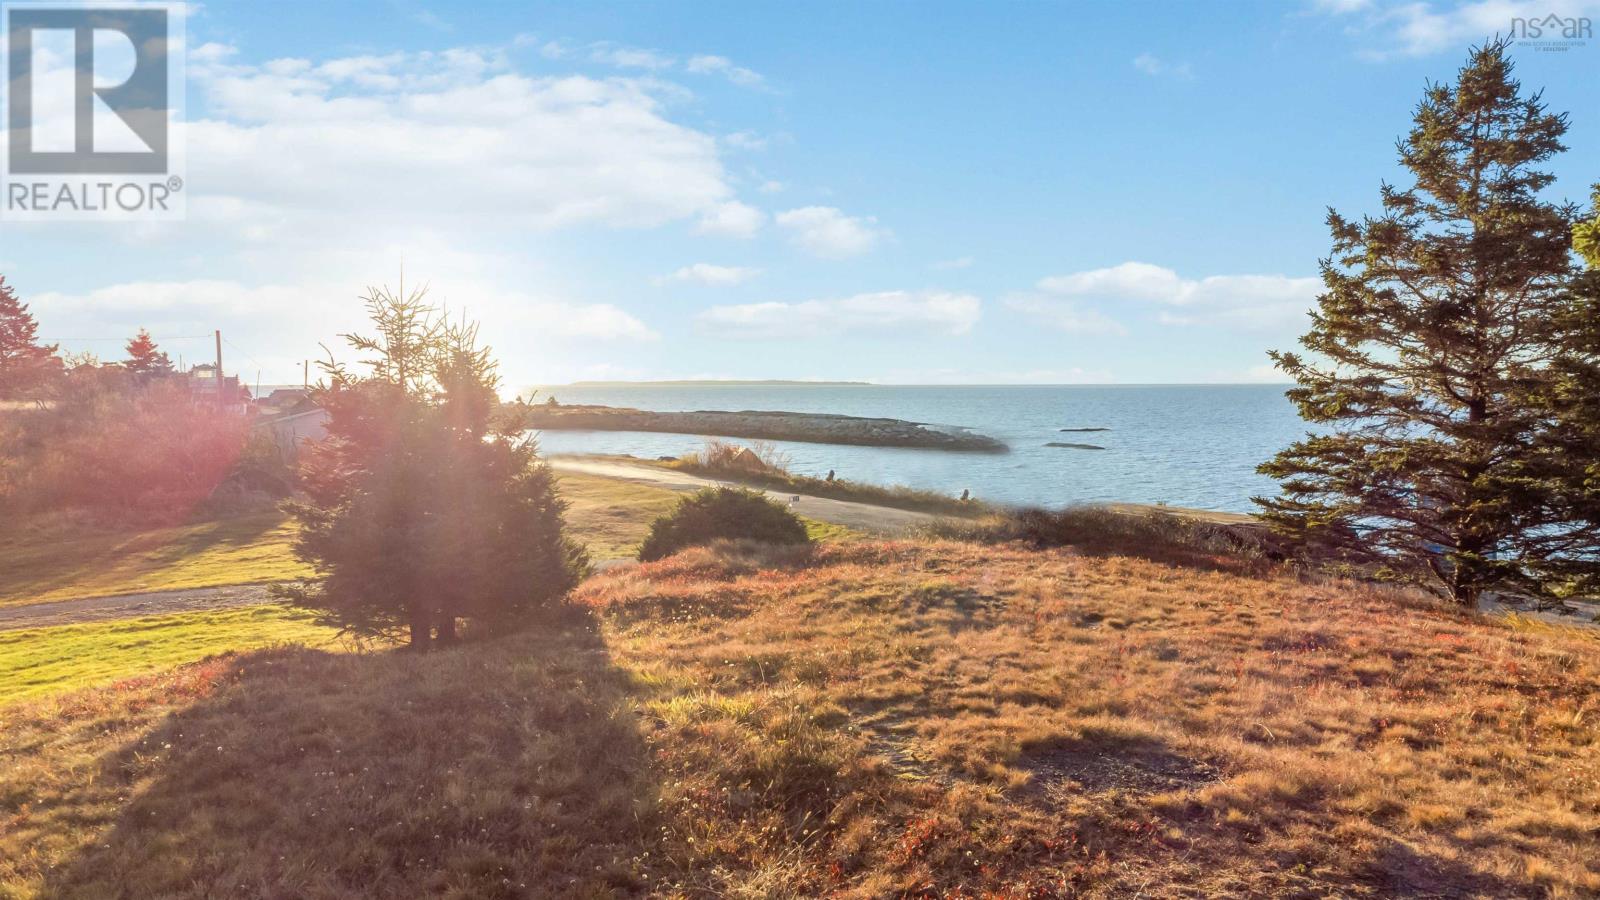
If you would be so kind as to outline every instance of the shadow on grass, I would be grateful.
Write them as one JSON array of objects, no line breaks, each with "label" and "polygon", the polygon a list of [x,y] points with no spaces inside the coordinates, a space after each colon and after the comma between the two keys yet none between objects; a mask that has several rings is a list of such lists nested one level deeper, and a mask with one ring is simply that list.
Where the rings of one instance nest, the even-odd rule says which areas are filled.
[{"label": "shadow on grass", "polygon": [[[602,895],[642,891],[641,860],[657,798],[635,716],[626,703],[629,676],[614,666],[592,623],[575,620],[559,630],[466,643],[457,649],[420,656],[400,651],[359,655],[286,648],[232,657],[209,693],[98,760],[89,791],[114,810],[110,828],[46,876],[46,896],[331,897]],[[53,799],[64,807],[93,798],[66,796]]]},{"label": "shadow on grass", "polygon": [[[1545,891],[1527,882],[1514,882],[1457,861],[1424,854],[1399,840],[1388,840],[1375,850],[1370,861],[1354,873],[1360,880],[1376,886],[1380,896],[1398,898],[1516,897],[1545,896]],[[1469,856],[1473,848],[1463,847],[1463,854]]]},{"label": "shadow on grass", "polygon": [[154,572],[210,552],[249,547],[284,525],[287,517],[275,510],[143,531],[120,529],[97,530],[86,533],[77,528],[43,541],[38,533],[18,531],[0,535],[0,584],[7,585],[0,593],[0,599],[14,595],[45,596],[81,583],[86,572],[105,572],[136,561],[139,568]]},{"label": "shadow on grass", "polygon": [[179,561],[207,551],[253,545],[266,535],[284,526],[288,521],[287,514],[275,510],[207,521],[186,526],[190,530],[179,539],[165,543],[154,557],[167,561]]}]

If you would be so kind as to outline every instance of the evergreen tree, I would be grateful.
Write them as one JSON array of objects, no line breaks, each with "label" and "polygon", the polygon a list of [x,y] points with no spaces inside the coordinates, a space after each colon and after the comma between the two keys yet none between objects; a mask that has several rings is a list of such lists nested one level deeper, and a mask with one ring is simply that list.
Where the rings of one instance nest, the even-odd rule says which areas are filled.
[{"label": "evergreen tree", "polygon": [[61,369],[60,361],[55,355],[57,347],[41,345],[37,337],[37,324],[26,304],[22,303],[12,288],[5,283],[4,277],[0,275],[0,399],[35,399]]},{"label": "evergreen tree", "polygon": [[1321,265],[1325,288],[1302,344],[1311,354],[1272,353],[1279,367],[1299,383],[1288,393],[1305,419],[1322,427],[1260,468],[1283,482],[1281,497],[1257,500],[1271,525],[1321,549],[1376,565],[1385,573],[1430,584],[1457,602],[1472,603],[1487,588],[1513,589],[1541,595],[1566,591],[1594,576],[1600,559],[1591,485],[1583,492],[1594,451],[1571,415],[1579,415],[1566,373],[1584,360],[1571,250],[1577,210],[1539,199],[1554,178],[1540,167],[1561,150],[1567,117],[1548,112],[1538,95],[1523,97],[1502,41],[1473,50],[1455,85],[1431,85],[1415,114],[1415,127],[1399,144],[1400,160],[1416,183],[1406,189],[1383,185],[1381,216],[1353,222],[1330,210],[1333,252]]},{"label": "evergreen tree", "polygon": [[1574,250],[1584,258],[1591,268],[1600,268],[1600,183],[1593,187],[1592,208],[1591,212],[1593,218],[1578,225],[1574,231]]},{"label": "evergreen tree", "polygon": [[141,328],[136,336],[127,342],[126,351],[130,359],[123,365],[131,374],[141,379],[146,379],[167,375],[173,373],[173,365],[167,353],[160,351],[155,342],[145,329]]},{"label": "evergreen tree", "polygon": [[570,590],[587,565],[582,550],[564,536],[563,509],[553,478],[527,434],[525,405],[499,403],[495,367],[487,348],[478,347],[475,326],[448,324],[419,291],[404,297],[373,289],[366,298],[377,337],[344,336],[352,347],[367,355],[362,376],[331,360],[323,366],[329,382],[312,393],[329,415],[327,439],[309,449],[301,472],[307,502],[290,505],[302,528],[296,550],[321,576],[308,587],[286,591],[297,603],[323,610],[326,620],[363,635],[407,629],[414,649],[455,641],[457,619],[468,618],[508,625],[521,621]]}]

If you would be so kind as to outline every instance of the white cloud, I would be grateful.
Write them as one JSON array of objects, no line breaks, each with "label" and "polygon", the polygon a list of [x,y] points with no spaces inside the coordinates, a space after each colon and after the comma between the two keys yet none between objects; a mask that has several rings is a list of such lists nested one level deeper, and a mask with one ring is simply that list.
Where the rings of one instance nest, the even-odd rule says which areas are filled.
[{"label": "white cloud", "polygon": [[929,291],[919,292],[893,291],[862,294],[840,299],[812,300],[796,303],[773,302],[711,307],[696,317],[702,327],[725,336],[755,339],[788,339],[852,333],[868,333],[880,335],[925,334],[959,335],[969,332],[981,315],[981,300],[971,295]]},{"label": "white cloud", "polygon": [[1367,9],[1372,5],[1372,0],[1314,0],[1313,7],[1316,11],[1334,15],[1343,15]]},{"label": "white cloud", "polygon": [[258,311],[299,307],[306,302],[308,290],[312,298],[321,292],[317,287],[275,285],[248,286],[226,279],[198,279],[185,281],[119,283],[81,293],[47,292],[36,295],[35,302],[54,313],[73,313],[85,311],[112,311],[119,315],[180,314],[201,317],[212,315],[235,315]]},{"label": "white cloud", "polygon": [[768,144],[767,139],[761,137],[750,131],[741,131],[725,135],[722,140],[725,144],[731,147],[742,150],[753,151],[765,149]]},{"label": "white cloud", "polygon": [[634,68],[655,71],[672,67],[676,61],[673,57],[651,50],[626,47],[609,42],[598,42],[590,46],[589,57],[590,61],[623,68]]},{"label": "white cloud", "polygon": [[678,269],[669,275],[659,279],[657,283],[674,282],[694,282],[707,285],[720,286],[729,286],[741,284],[761,274],[760,268],[726,266],[722,266],[705,263],[696,263]]},{"label": "white cloud", "polygon": [[771,194],[780,193],[785,190],[785,186],[782,182],[775,180],[767,180],[760,185],[759,190],[762,194]]},{"label": "white cloud", "polygon": [[1241,381],[1260,383],[1286,383],[1293,380],[1274,364],[1267,363],[1251,367],[1237,379]]},{"label": "white cloud", "polygon": [[1051,327],[1068,333],[1099,335],[1125,335],[1128,331],[1122,324],[1100,312],[1069,300],[1031,295],[1018,295],[1006,299],[1005,304],[1009,308],[1041,320]]},{"label": "white cloud", "polygon": [[1114,267],[1048,277],[1038,283],[1039,290],[1056,297],[1079,301],[1144,301],[1165,306],[1157,318],[1168,325],[1221,324],[1252,330],[1272,330],[1300,323],[1323,287],[1318,278],[1252,274],[1209,276],[1198,280],[1184,279],[1172,270],[1143,262],[1127,262]]},{"label": "white cloud", "polygon": [[608,341],[618,340],[639,341],[652,341],[660,338],[657,333],[631,314],[611,304],[578,304],[562,301],[526,301],[519,307],[521,317],[534,323],[548,334],[556,337]]},{"label": "white cloud", "polygon": [[434,30],[446,32],[454,31],[454,25],[432,11],[426,10],[421,10],[412,14],[412,19],[423,26]]},{"label": "white cloud", "polygon": [[931,268],[942,271],[956,270],[970,268],[975,262],[974,258],[970,256],[962,257],[938,261],[933,264]]},{"label": "white cloud", "polygon": [[[44,292],[29,299],[52,335],[129,335],[146,326],[175,358],[186,353],[190,363],[210,359],[214,352],[210,331],[220,329],[224,335],[224,369],[253,378],[258,370],[266,383],[300,380],[302,359],[325,359],[324,346],[345,362],[358,358],[336,335],[369,331],[358,296],[362,285],[324,281],[251,285],[230,279],[119,283],[80,293]],[[656,341],[660,335],[631,314],[613,305],[581,303],[457,281],[447,290],[436,283],[429,296],[452,312],[482,323],[481,339],[493,348],[507,376],[519,376],[529,364],[572,364],[594,356],[597,346],[614,342],[635,343]],[[68,350],[90,349],[110,360],[120,355],[120,341],[78,345],[68,342]]]},{"label": "white cloud", "polygon": [[1087,271],[1041,279],[1038,288],[1049,293],[1073,296],[1091,296],[1132,297],[1144,300],[1163,300],[1174,303],[1184,290],[1184,283],[1172,270],[1141,262],[1127,262],[1114,267]]},{"label": "white cloud", "polygon": [[746,87],[758,87],[764,83],[764,78],[758,73],[750,69],[734,65],[730,60],[724,57],[712,55],[698,55],[690,58],[685,66],[688,72],[699,74],[721,74],[734,84]]},{"label": "white cloud", "polygon": [[1133,59],[1133,65],[1142,72],[1153,77],[1168,76],[1188,81],[1194,77],[1191,64],[1187,62],[1175,63],[1164,60],[1148,53],[1143,53]]},{"label": "white cloud", "polygon": [[[1449,4],[1422,2],[1379,3],[1372,0],[1316,0],[1311,11],[1347,20],[1349,32],[1367,43],[1361,55],[1372,60],[1430,55],[1442,52],[1461,52],[1496,35],[1513,35],[1515,19],[1538,21],[1553,15],[1567,20],[1600,14],[1600,0],[1478,0]],[[1554,30],[1546,30],[1546,37],[1554,36]]]},{"label": "white cloud", "polygon": [[744,238],[752,237],[765,224],[766,214],[757,208],[737,201],[731,201],[719,204],[705,211],[701,216],[696,228],[699,233]]},{"label": "white cloud", "polygon": [[191,58],[190,70],[211,116],[188,125],[189,180],[200,192],[190,200],[190,219],[236,229],[249,238],[305,235],[310,227],[340,239],[396,219],[466,227],[516,226],[541,230],[582,223],[648,227],[714,210],[733,196],[711,136],[668,120],[651,84],[625,79],[531,77],[513,71],[499,53],[464,50],[339,58],[320,63],[283,59],[260,65],[230,65],[231,50],[210,45]]},{"label": "white cloud", "polygon": [[887,232],[877,228],[875,217],[851,217],[832,207],[811,206],[790,210],[777,215],[775,221],[781,227],[790,231],[795,245],[818,257],[836,259],[864,254],[874,248]]}]

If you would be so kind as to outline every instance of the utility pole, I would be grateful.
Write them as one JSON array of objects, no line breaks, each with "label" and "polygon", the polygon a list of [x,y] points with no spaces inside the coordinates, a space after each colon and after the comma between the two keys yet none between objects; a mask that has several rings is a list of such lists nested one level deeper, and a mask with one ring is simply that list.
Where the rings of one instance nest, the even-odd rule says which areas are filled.
[{"label": "utility pole", "polygon": [[219,407],[224,405],[222,373],[222,336],[219,328],[215,333],[215,380],[216,394]]},{"label": "utility pole", "polygon": [[305,360],[303,363],[303,389],[309,389],[309,360]]}]

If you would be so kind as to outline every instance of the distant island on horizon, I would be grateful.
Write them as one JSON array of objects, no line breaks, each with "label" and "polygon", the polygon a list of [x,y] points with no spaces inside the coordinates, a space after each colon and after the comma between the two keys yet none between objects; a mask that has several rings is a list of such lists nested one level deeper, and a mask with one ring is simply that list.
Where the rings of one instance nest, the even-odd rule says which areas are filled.
[{"label": "distant island on horizon", "polygon": [[548,383],[529,385],[535,389],[606,387],[686,386],[777,386],[822,387],[842,386],[892,388],[910,387],[923,388],[969,388],[973,387],[1052,388],[1070,387],[1095,388],[1196,388],[1219,387],[1293,387],[1293,381],[1274,382],[1256,381],[1215,382],[1006,382],[946,382],[910,383],[779,379],[757,380],[723,379],[666,379],[662,380],[586,380],[563,383]]},{"label": "distant island on horizon", "polygon": [[856,381],[795,380],[783,379],[748,380],[732,379],[700,379],[678,380],[593,380],[577,381],[562,385],[546,385],[550,387],[638,386],[875,386],[872,382]]}]

